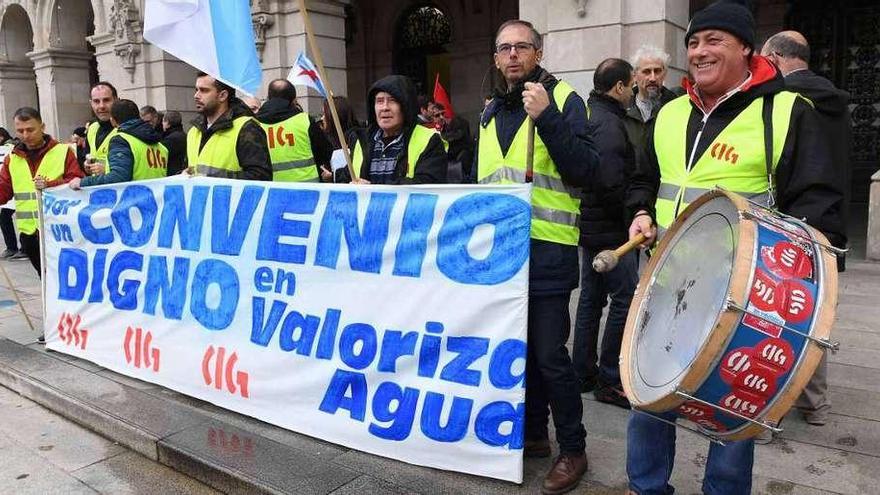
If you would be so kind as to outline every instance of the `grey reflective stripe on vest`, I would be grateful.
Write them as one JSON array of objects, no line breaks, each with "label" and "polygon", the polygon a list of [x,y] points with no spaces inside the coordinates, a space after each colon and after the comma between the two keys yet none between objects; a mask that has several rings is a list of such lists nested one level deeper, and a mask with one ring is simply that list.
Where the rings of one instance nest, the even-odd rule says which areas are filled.
[{"label": "grey reflective stripe on vest", "polygon": [[18,201],[32,200],[36,200],[37,196],[35,192],[29,192],[27,193],[15,193],[13,196],[14,199]]},{"label": "grey reflective stripe on vest", "polygon": [[661,183],[658,192],[658,199],[662,199],[671,201],[675,200],[680,189],[680,187],[673,184],[665,183]]},{"label": "grey reflective stripe on vest", "polygon": [[35,211],[26,211],[24,212],[20,211],[16,211],[15,216],[16,214],[16,218],[23,220],[28,219],[36,219],[37,217],[37,212]]},{"label": "grey reflective stripe on vest", "polygon": [[233,171],[226,169],[214,167],[203,164],[198,164],[196,167],[197,174],[213,177],[236,179],[241,175],[241,172]]},{"label": "grey reflective stripe on vest", "polygon": [[[561,179],[533,172],[532,183],[537,187],[553,191],[565,193],[577,199],[580,195],[580,189],[566,185]],[[480,183],[485,184],[497,183],[503,180],[510,181],[516,183],[525,183],[526,179],[526,175],[525,170],[517,169],[510,167],[500,167],[492,173],[481,180]]]},{"label": "grey reflective stripe on vest", "polygon": [[[661,183],[658,192],[658,199],[662,199],[672,201],[676,200],[680,187],[673,184],[665,183]],[[765,191],[760,193],[735,191],[729,191],[740,195],[752,201],[760,204],[767,205],[769,198],[769,192]],[[685,191],[682,201],[688,205],[704,194],[714,189],[689,187]]]},{"label": "grey reflective stripe on vest", "polygon": [[578,214],[547,208],[539,207],[532,205],[531,216],[535,219],[543,220],[548,222],[572,226],[577,226],[578,224],[580,215]]},{"label": "grey reflective stripe on vest", "polygon": [[315,166],[315,162],[314,159],[305,159],[303,160],[299,160],[284,162],[273,164],[273,168],[275,172],[279,172],[289,170],[302,168],[310,166]]}]

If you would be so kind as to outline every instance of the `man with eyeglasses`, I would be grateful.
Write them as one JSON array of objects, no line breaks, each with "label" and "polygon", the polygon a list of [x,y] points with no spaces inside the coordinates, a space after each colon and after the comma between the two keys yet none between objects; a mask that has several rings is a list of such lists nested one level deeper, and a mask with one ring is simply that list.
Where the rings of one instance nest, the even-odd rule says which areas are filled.
[{"label": "man with eyeglasses", "polygon": [[[532,182],[533,186],[526,378],[525,433],[524,456],[529,457],[548,457],[551,452],[548,434],[549,412],[553,415],[559,454],[543,482],[542,491],[546,494],[564,493],[576,487],[587,468],[580,387],[566,347],[571,325],[569,306],[571,291],[578,286],[578,257],[580,188],[590,182],[599,158],[589,135],[586,106],[570,85],[557,79],[538,65],[543,54],[541,36],[529,22],[512,20],[501,25],[496,34],[495,64],[505,78],[507,91],[494,95],[482,114],[478,147],[478,181],[483,184]],[[534,123],[534,160],[531,170],[526,167],[530,118]]]}]

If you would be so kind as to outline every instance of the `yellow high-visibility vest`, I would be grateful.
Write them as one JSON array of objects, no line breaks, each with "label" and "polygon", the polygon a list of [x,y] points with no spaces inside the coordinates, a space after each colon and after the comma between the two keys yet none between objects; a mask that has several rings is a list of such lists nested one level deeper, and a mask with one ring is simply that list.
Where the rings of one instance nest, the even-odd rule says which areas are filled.
[{"label": "yellow high-visibility vest", "polygon": [[[38,209],[36,189],[34,185],[34,178],[26,159],[16,154],[10,154],[9,169],[11,178],[14,198],[16,202],[16,224],[20,232],[30,235],[34,234],[38,228]],[[61,178],[64,172],[67,154],[69,150],[68,145],[56,143],[42,158],[35,174],[45,177],[50,182]]]},{"label": "yellow high-visibility vest", "polygon": [[112,129],[101,143],[99,146],[97,143],[97,136],[100,126],[100,122],[92,122],[87,129],[87,135],[86,137],[89,148],[89,153],[93,159],[94,159],[105,164],[105,173],[109,173],[110,169],[108,160],[109,150],[109,145],[111,138],[117,135],[118,131],[116,128]]},{"label": "yellow high-visibility vest", "polygon": [[[432,137],[439,134],[436,130],[430,129],[416,124],[409,139],[407,147],[407,158],[408,164],[406,173],[406,177],[412,179],[415,174],[416,163],[421,156],[425,151]],[[352,155],[352,163],[355,175],[354,179],[358,178],[364,161],[364,154],[359,141],[357,139]]]},{"label": "yellow high-visibility vest", "polygon": [[270,124],[260,123],[266,133],[274,181],[293,182],[320,182],[320,177],[316,167],[309,136],[309,129],[311,122],[307,113],[301,112],[281,122]]},{"label": "yellow high-visibility vest", "polygon": [[239,163],[236,146],[239,133],[244,125],[251,121],[256,121],[250,116],[241,116],[234,119],[232,127],[212,134],[201,150],[199,150],[202,137],[201,131],[195,126],[191,127],[187,135],[187,154],[189,166],[195,168],[197,174],[214,177],[229,178],[236,178],[240,177],[242,170]]},{"label": "yellow high-visibility vest", "polygon": [[[692,201],[709,190],[719,186],[758,202],[769,203],[771,191],[767,170],[763,116],[763,98],[756,99],[729,123],[708,146],[702,156],[695,157],[695,163],[688,169],[686,126],[692,109],[688,94],[684,95],[664,105],[657,116],[654,129],[654,146],[660,169],[660,187],[655,205],[657,226],[661,229],[667,229],[682,210]],[[784,91],[774,95],[772,116],[773,142],[772,173],[775,173],[789,130],[792,110],[799,94]]]},{"label": "yellow high-visibility vest", "polygon": [[123,132],[117,135],[124,139],[129,143],[134,159],[132,174],[132,181],[166,177],[167,173],[168,150],[163,144],[159,143],[149,144],[134,136]]},{"label": "yellow high-visibility vest", "polygon": [[[580,189],[565,184],[539,135],[535,133],[534,146],[531,237],[536,239],[576,246],[579,240]],[[502,183],[524,183],[526,179],[526,165],[528,130],[528,118],[524,119],[513,140],[506,154],[503,153],[497,136],[494,116],[485,128],[481,126],[480,131],[478,157],[478,181],[483,184]],[[575,93],[573,87],[560,80],[553,90],[553,104],[561,111],[568,97]]]}]

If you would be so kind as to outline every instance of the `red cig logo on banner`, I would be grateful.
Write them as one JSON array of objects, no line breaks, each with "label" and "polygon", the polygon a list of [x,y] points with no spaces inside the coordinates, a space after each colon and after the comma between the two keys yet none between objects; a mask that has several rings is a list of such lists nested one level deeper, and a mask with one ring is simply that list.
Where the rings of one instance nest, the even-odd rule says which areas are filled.
[{"label": "red cig logo on banner", "polygon": [[[232,352],[227,359],[225,347],[219,347],[215,350],[214,346],[209,346],[204,355],[202,362],[202,371],[205,384],[209,386],[213,385],[215,389],[220,390],[224,387],[224,382],[227,390],[232,394],[240,393],[242,397],[249,398],[248,385],[249,377],[248,373],[241,371],[235,371],[235,367],[238,361],[237,352]],[[213,368],[211,365],[213,358]]]},{"label": "red cig logo on banner", "polygon": [[123,346],[126,362],[133,365],[137,368],[152,368],[154,372],[158,372],[160,367],[160,350],[152,345],[152,334],[150,331],[144,332],[139,326],[135,329],[129,326],[126,331]]},{"label": "red cig logo on banner", "polygon": [[68,347],[72,344],[82,350],[86,349],[89,330],[79,328],[81,321],[81,316],[67,313],[62,313],[57,326],[59,337]]}]

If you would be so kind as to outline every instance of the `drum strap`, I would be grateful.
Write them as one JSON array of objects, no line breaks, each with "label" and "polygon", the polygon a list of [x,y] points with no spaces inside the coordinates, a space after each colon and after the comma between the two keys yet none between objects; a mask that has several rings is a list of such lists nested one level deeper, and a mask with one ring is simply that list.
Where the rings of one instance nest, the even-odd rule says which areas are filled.
[{"label": "drum strap", "polygon": [[764,126],[765,159],[768,182],[768,208],[773,208],[776,202],[773,172],[773,105],[774,95],[763,97],[762,119]]}]

